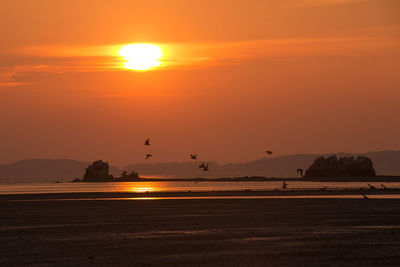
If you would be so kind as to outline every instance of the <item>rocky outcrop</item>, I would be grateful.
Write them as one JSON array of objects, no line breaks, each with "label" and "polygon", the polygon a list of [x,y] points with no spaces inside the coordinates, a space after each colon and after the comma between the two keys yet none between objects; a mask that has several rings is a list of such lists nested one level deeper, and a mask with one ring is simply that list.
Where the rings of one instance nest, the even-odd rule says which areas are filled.
[{"label": "rocky outcrop", "polygon": [[356,159],[353,157],[347,157],[337,158],[336,156],[332,156],[327,158],[321,157],[317,158],[311,166],[307,170],[304,177],[372,177],[376,175],[372,162],[369,158],[362,156],[357,157]]},{"label": "rocky outcrop", "polygon": [[86,171],[83,178],[85,180],[93,180],[104,179],[113,178],[113,176],[109,174],[109,166],[107,162],[103,162],[102,160],[97,160],[99,161],[95,161],[90,165],[86,168]]},{"label": "rocky outcrop", "polygon": [[133,171],[130,173],[129,173],[126,171],[125,171],[121,174],[121,178],[139,179],[140,178],[137,172]]}]

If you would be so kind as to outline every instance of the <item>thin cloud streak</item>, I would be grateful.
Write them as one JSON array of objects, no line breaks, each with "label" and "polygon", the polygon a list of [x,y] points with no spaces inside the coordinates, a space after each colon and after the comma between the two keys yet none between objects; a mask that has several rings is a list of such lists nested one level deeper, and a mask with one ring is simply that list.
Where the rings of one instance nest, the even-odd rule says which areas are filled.
[{"label": "thin cloud streak", "polygon": [[317,0],[319,1],[313,0],[300,0],[296,3],[291,3],[291,7],[299,8],[314,7],[321,6],[325,6],[341,4],[345,4],[349,3],[367,1],[365,0]]},{"label": "thin cloud streak", "polygon": [[[270,59],[277,60],[284,60],[305,57],[356,56],[400,56],[400,38],[368,37],[356,37],[354,38],[336,38],[282,39],[260,40],[237,42],[215,43],[204,43],[192,44],[188,43],[174,44],[161,44],[167,52],[163,60],[163,64],[154,70],[187,70],[211,68],[227,65],[236,65],[259,59],[266,60]],[[52,73],[79,72],[126,71],[132,71],[123,68],[123,59],[115,53],[122,44],[110,46],[71,46],[58,46],[28,47],[16,49],[13,54],[8,56],[0,70],[1,83],[5,86],[9,87],[23,85],[13,76],[31,72],[48,72]],[[17,64],[22,61],[26,64]]]}]

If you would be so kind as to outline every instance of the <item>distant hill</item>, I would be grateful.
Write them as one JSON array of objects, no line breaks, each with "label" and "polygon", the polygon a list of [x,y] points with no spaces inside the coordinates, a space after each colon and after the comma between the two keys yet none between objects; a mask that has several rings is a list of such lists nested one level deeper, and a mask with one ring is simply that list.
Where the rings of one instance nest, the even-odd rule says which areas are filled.
[{"label": "distant hill", "polygon": [[193,177],[203,177],[207,178],[214,177],[226,177],[249,176],[256,176],[277,177],[288,176],[292,177],[296,176],[296,169],[300,166],[309,166],[316,157],[315,155],[295,155],[291,156],[285,156],[266,159],[262,159],[241,163],[236,163],[220,164],[216,162],[208,162],[210,170],[209,172],[205,172],[198,168],[198,165],[203,161],[199,160],[197,161],[178,163],[180,162],[147,164],[132,164],[125,167],[128,170],[135,170],[141,175],[149,176],[182,177],[192,178]]},{"label": "distant hill", "polygon": [[[339,156],[362,155],[369,157],[372,161],[378,175],[400,175],[400,151],[378,151],[380,152],[356,153],[303,154],[300,154],[274,157],[255,160],[242,163],[236,163],[220,164],[216,162],[209,162],[210,168],[210,172],[205,172],[197,168],[201,160],[186,162],[131,164],[122,169],[127,171],[135,170],[143,177],[171,177],[184,178],[203,177],[207,178],[226,177],[249,176],[282,177],[298,177],[295,171],[299,168],[307,169],[318,156],[327,156],[335,154]],[[85,169],[90,163],[65,159],[28,159],[9,164],[0,165],[0,183],[43,182],[70,181],[74,178],[82,177]],[[116,167],[110,166],[110,173],[114,175],[118,175],[123,171]]]},{"label": "distant hill", "polygon": [[153,176],[180,177],[222,177],[253,176],[278,177],[298,177],[296,171],[299,168],[307,169],[317,157],[322,156],[336,155],[341,156],[361,155],[369,157],[372,161],[378,175],[400,175],[400,151],[382,151],[378,152],[358,153],[340,153],[318,154],[299,154],[266,158],[240,163],[217,164],[217,162],[209,162],[210,168],[210,172],[204,172],[196,167],[200,164],[201,160],[181,163],[177,162],[167,163],[130,164],[124,168],[128,170],[136,170],[140,175]]},{"label": "distant hill", "polygon": [[[84,162],[66,159],[28,159],[8,164],[0,165],[0,183],[11,183],[34,182],[44,182],[67,181],[71,181],[73,178],[82,177],[86,168],[89,164],[88,162]],[[110,167],[110,173],[120,174],[120,170],[115,167]]]}]

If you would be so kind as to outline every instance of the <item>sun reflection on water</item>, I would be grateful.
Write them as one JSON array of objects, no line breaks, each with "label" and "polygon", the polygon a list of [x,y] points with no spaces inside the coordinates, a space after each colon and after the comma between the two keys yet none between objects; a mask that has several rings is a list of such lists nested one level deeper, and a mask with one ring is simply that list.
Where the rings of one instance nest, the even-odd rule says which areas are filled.
[{"label": "sun reflection on water", "polygon": [[137,193],[143,193],[150,192],[161,191],[162,189],[162,187],[155,186],[155,184],[151,184],[151,185],[147,183],[141,183],[143,182],[135,184],[136,183],[128,183],[130,184],[126,186],[130,188],[127,190],[126,191]]}]

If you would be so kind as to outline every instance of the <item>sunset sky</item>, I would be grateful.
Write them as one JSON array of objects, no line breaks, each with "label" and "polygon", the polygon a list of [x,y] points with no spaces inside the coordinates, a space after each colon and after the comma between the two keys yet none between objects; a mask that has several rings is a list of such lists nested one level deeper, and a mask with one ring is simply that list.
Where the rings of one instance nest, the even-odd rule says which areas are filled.
[{"label": "sunset sky", "polygon": [[[104,159],[115,165],[122,166],[128,163],[144,162],[144,153],[149,151],[155,155],[150,162],[188,161],[190,153],[199,153],[201,159],[228,163],[263,158],[265,150],[273,150],[277,156],[298,153],[361,152],[380,150],[400,150],[400,1],[396,0],[195,0],[56,0],[0,0],[0,164],[28,158],[66,158],[89,161]],[[147,71],[135,71],[124,67],[124,59],[117,53],[122,46],[138,43],[156,44],[165,51],[160,65]],[[153,145],[149,149],[142,145],[148,136]]]}]

